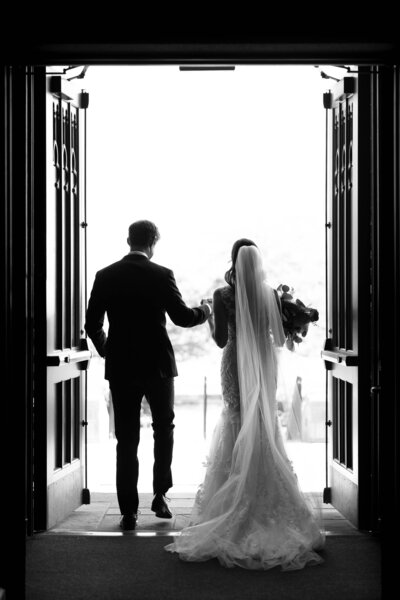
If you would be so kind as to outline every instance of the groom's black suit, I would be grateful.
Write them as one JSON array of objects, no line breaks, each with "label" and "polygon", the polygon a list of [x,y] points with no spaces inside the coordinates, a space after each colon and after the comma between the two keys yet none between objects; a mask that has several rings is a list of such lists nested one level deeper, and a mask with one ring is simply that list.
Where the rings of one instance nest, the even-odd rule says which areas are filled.
[{"label": "groom's black suit", "polygon": [[[121,260],[99,271],[96,276],[87,309],[85,328],[100,355],[105,357],[105,378],[109,380],[114,409],[117,444],[117,490],[120,509],[122,514],[136,513],[138,505],[137,481],[138,477],[137,451],[140,434],[140,412],[142,397],[146,396],[152,412],[154,436],[153,492],[164,494],[172,485],[171,465],[173,444],[174,394],[174,377],[178,374],[173,349],[166,330],[166,312],[176,325],[190,327],[206,322],[209,312],[206,306],[191,308],[186,306],[178,289],[172,271],[154,263],[142,254],[130,253]],[[108,338],[103,327],[106,312],[109,324]]]}]

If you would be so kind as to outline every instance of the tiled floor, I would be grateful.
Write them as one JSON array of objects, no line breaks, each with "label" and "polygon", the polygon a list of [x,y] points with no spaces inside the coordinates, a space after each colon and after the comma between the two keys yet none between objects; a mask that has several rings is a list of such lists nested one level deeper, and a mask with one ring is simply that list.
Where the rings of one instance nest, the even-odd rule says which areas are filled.
[{"label": "tiled floor", "polygon": [[[169,494],[169,507],[173,515],[173,519],[161,519],[156,517],[150,508],[153,494],[140,494],[140,512],[136,529],[132,532],[122,532],[119,526],[120,516],[116,493],[92,493],[91,498],[91,504],[81,506],[65,519],[52,528],[48,533],[84,535],[154,535],[170,536],[179,534],[180,530],[188,524],[189,517],[193,503],[194,493],[186,492]],[[363,535],[331,505],[322,503],[322,497],[317,494],[307,494],[316,509],[321,509],[323,525],[327,535]]]}]

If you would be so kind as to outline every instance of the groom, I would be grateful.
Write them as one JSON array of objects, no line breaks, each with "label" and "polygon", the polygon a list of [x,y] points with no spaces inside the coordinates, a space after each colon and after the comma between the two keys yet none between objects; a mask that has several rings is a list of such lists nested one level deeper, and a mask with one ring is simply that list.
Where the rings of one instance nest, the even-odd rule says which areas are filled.
[{"label": "groom", "polygon": [[[174,377],[178,375],[173,349],[166,330],[166,312],[176,326],[191,327],[204,323],[211,314],[211,306],[205,303],[195,308],[186,306],[178,289],[172,271],[151,261],[156,244],[160,236],[155,224],[145,219],[130,224],[128,242],[131,251],[119,261],[97,272],[87,309],[85,328],[100,355],[105,358],[105,377],[109,382],[113,402],[117,443],[117,493],[121,516],[120,527],[128,531],[136,527],[139,497],[137,489],[138,475],[138,461],[137,452],[140,435],[140,416],[142,397],[146,397],[151,409],[154,434],[153,499],[151,508],[159,518],[169,518],[173,517],[165,501],[165,494],[172,485],[171,463],[173,450],[174,408]],[[108,338],[103,328],[105,313],[109,321]]]}]

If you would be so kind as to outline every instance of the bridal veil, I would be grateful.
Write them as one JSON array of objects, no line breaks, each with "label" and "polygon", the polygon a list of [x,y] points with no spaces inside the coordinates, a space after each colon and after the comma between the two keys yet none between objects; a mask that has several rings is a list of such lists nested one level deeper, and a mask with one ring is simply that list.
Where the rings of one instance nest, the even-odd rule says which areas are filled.
[{"label": "bridal veil", "polygon": [[[307,498],[300,490],[297,479],[285,450],[278,419],[276,395],[279,372],[279,355],[285,341],[279,306],[273,289],[266,283],[260,251],[254,246],[242,246],[239,251],[236,263],[235,307],[236,311],[237,362],[240,396],[240,415],[235,416],[225,409],[216,430],[210,453],[210,469],[203,484],[210,490],[203,490],[202,500],[196,501],[190,525],[165,549],[179,553],[181,560],[198,561],[216,558],[226,567],[240,566],[249,569],[268,569],[279,565],[284,570],[300,569],[307,564],[317,564],[323,561],[316,551],[323,546],[324,537],[319,520]],[[232,435],[230,470],[222,484],[213,482],[212,464],[222,447],[221,440]]]}]

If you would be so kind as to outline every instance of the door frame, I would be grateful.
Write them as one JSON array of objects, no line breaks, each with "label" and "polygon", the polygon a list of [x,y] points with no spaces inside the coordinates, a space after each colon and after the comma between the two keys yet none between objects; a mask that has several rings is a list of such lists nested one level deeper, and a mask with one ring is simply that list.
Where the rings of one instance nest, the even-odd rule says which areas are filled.
[{"label": "door frame", "polygon": [[[46,318],[41,327],[47,332],[47,383],[43,398],[47,411],[44,435],[40,439],[42,445],[46,445],[46,460],[37,466],[41,485],[45,484],[40,500],[46,495],[46,518],[41,527],[47,529],[64,518],[84,502],[90,503],[84,483],[87,478],[86,449],[86,373],[90,360],[90,353],[84,333],[84,319],[86,304],[86,173],[85,159],[86,111],[89,101],[88,94],[81,93],[80,85],[48,72],[46,76],[46,147],[45,162],[47,173],[46,218],[43,222],[46,234],[46,248],[51,247],[46,257],[47,282],[43,291],[46,295]],[[38,485],[35,471],[35,491]]]},{"label": "door frame", "polygon": [[[177,36],[169,44],[163,39],[150,43],[143,33],[139,44],[77,43],[66,34],[67,43],[45,43],[36,29],[21,46],[18,40],[4,46],[0,100],[1,104],[2,161],[1,176],[5,199],[0,215],[5,253],[1,266],[2,301],[5,305],[1,316],[4,335],[1,346],[1,360],[7,375],[6,380],[19,400],[7,406],[5,429],[13,432],[13,460],[9,462],[10,443],[5,435],[1,441],[4,480],[13,497],[13,514],[6,524],[2,543],[6,558],[0,586],[23,594],[25,577],[25,536],[32,532],[30,486],[32,455],[30,431],[31,409],[35,385],[39,386],[42,366],[37,360],[40,350],[40,332],[35,329],[36,309],[40,314],[41,298],[35,296],[36,282],[40,277],[39,261],[42,251],[40,229],[41,199],[44,195],[45,179],[35,168],[34,156],[44,142],[33,132],[42,118],[40,92],[33,84],[32,72],[40,79],[43,66],[25,68],[17,65],[150,64],[342,64],[375,65],[381,74],[375,90],[376,95],[375,120],[377,137],[373,154],[376,170],[373,188],[373,207],[376,227],[374,263],[379,305],[379,327],[374,335],[379,344],[384,382],[374,381],[380,406],[385,408],[385,420],[380,409],[378,424],[381,447],[374,460],[380,469],[377,503],[383,516],[383,532],[388,529],[390,516],[395,514],[400,492],[399,472],[400,402],[400,359],[398,345],[400,330],[397,308],[400,303],[399,137],[399,95],[398,42],[389,36],[388,41],[366,44],[349,29],[348,42],[343,43],[343,34],[333,34],[328,42],[321,42],[316,34],[297,36],[296,43],[288,41],[290,33],[276,35],[273,42],[241,34],[231,43],[220,43],[218,35],[206,37],[198,43],[188,43]],[[389,573],[392,563],[391,552],[388,544],[385,565]],[[9,512],[9,498],[3,498],[3,515]],[[395,536],[397,519],[389,533]],[[32,157],[27,171],[26,156]],[[90,39],[90,34],[79,39]]]},{"label": "door frame", "polygon": [[[355,67],[351,77],[345,77],[332,87],[332,92],[324,95],[324,103],[327,113],[327,200],[326,232],[327,290],[327,337],[322,355],[327,371],[327,441],[330,461],[328,466],[330,485],[324,492],[326,499],[359,529],[378,531],[371,510],[373,487],[371,477],[372,458],[371,447],[377,445],[377,431],[373,424],[374,416],[370,394],[373,379],[371,343],[375,309],[370,300],[376,288],[373,278],[373,260],[369,252],[374,228],[372,207],[374,174],[371,168],[371,149],[367,141],[371,139],[371,115],[373,104],[371,85],[376,76],[368,67]],[[345,135],[345,146],[341,140],[334,157],[334,145],[335,113],[336,117],[336,135]],[[340,457],[335,455],[335,443],[340,445]],[[346,415],[337,415],[335,410],[346,410]],[[347,464],[347,451],[350,451],[350,468]],[[347,423],[348,418],[352,428],[351,435]],[[339,220],[337,210],[343,215]],[[343,404],[339,409],[340,397]],[[340,252],[341,261],[336,258]]]}]

